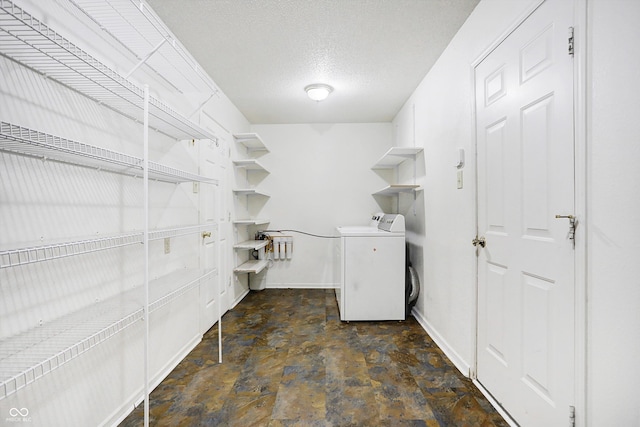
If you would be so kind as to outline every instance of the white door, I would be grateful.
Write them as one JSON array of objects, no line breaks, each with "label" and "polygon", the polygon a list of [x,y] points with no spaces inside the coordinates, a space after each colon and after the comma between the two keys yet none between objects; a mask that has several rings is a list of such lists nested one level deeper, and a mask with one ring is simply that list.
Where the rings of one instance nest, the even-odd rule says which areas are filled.
[{"label": "white door", "polygon": [[[201,267],[207,274],[200,284],[201,307],[200,324],[200,330],[203,334],[217,322],[220,306],[217,296],[218,289],[220,289],[219,250],[218,244],[219,230],[217,226],[217,207],[219,203],[219,185],[207,183],[202,183],[199,190],[200,220],[200,225],[210,225],[211,235],[203,234],[201,247],[200,262]],[[199,153],[200,175],[217,178],[219,174],[215,141],[199,141]]]},{"label": "white door", "polygon": [[568,37],[573,15],[572,0],[547,0],[477,66],[475,71],[477,130],[478,204],[478,234],[486,239],[486,248],[478,247],[478,324],[477,379],[521,426],[568,426],[574,388],[574,242],[568,238],[569,220],[554,216],[573,214],[574,200],[573,69],[573,59],[568,53]]}]

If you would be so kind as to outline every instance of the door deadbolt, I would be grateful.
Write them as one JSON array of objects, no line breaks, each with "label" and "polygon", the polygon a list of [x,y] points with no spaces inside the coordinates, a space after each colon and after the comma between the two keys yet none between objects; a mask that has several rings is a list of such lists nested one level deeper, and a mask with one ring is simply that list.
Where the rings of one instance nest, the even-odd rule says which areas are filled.
[{"label": "door deadbolt", "polygon": [[486,239],[483,237],[477,237],[472,240],[472,242],[473,246],[477,247],[478,245],[484,248],[486,244]]}]

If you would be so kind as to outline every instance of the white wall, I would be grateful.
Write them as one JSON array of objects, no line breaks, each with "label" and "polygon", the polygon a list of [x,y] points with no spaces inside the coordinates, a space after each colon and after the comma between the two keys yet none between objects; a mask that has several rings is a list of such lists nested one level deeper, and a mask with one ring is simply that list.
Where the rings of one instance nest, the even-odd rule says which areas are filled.
[{"label": "white wall", "polygon": [[[586,390],[577,390],[587,397],[586,423],[579,412],[578,425],[637,425],[640,415],[640,402],[634,389],[640,377],[640,342],[637,338],[640,327],[640,240],[640,223],[635,219],[640,205],[640,173],[637,164],[640,159],[640,105],[636,99],[640,89],[637,72],[640,67],[640,56],[635,41],[640,40],[640,3],[634,0],[588,0],[587,5],[587,61],[586,78],[587,94],[586,189],[587,211],[581,225],[587,248],[586,283],[577,283],[587,289]],[[425,187],[424,200],[400,206],[407,219],[408,234],[414,254],[412,260],[421,278],[422,290],[417,306],[418,315],[461,370],[465,371],[474,364],[475,254],[469,240],[475,235],[474,162],[471,64],[536,1],[483,0],[478,6],[394,120],[398,144],[408,146],[416,144],[425,148],[424,176],[418,172],[419,183]],[[467,164],[464,169],[465,187],[461,190],[456,190],[455,159],[458,146],[467,150]]]},{"label": "white wall", "polygon": [[[371,194],[389,184],[370,167],[392,146],[392,128],[390,123],[371,123],[367,124],[303,124],[281,125],[253,125],[252,130],[260,135],[271,152],[259,159],[270,173],[257,187],[271,195],[257,216],[272,219],[268,229],[295,229],[319,235],[333,235],[336,226],[347,225],[367,225],[371,213],[391,209],[391,200],[382,200],[380,205]],[[265,275],[268,287],[294,287],[325,288],[334,286],[332,256],[332,240],[294,233],[294,251],[292,260],[274,262]]]},{"label": "white wall", "polygon": [[[421,280],[421,291],[416,307],[418,315],[431,333],[447,351],[450,357],[463,372],[468,373],[474,362],[476,256],[471,240],[475,235],[475,175],[472,110],[472,63],[519,17],[534,4],[534,0],[507,1],[497,0],[483,0],[476,8],[394,120],[398,146],[424,146],[423,163],[417,161],[416,170],[417,182],[424,187],[414,204],[410,200],[402,203],[400,212],[406,215],[412,262]],[[457,189],[456,164],[458,160],[458,148],[464,148],[466,155],[466,165],[463,170],[463,189]],[[413,174],[412,165],[405,164],[401,173],[407,180]]]},{"label": "white wall", "polygon": [[633,0],[588,0],[588,24],[587,193],[587,226],[588,261],[587,274],[588,320],[587,354],[588,372],[587,380],[589,425],[638,425],[640,418],[640,399],[636,390],[640,375],[640,262],[640,222],[637,217],[640,206],[640,114],[638,69],[640,71],[640,50],[637,43],[640,39],[640,2]]}]

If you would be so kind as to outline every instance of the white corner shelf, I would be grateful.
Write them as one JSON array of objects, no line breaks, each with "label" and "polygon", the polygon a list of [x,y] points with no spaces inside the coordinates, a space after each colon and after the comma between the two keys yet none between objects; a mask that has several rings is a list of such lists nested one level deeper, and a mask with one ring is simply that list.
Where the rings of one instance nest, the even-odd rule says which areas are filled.
[{"label": "white corner shelf", "polygon": [[256,159],[244,159],[240,160],[234,160],[233,162],[234,166],[238,168],[242,168],[248,171],[250,170],[255,171],[260,171],[264,172],[269,173],[265,167]]},{"label": "white corner shelf", "polygon": [[419,190],[420,186],[418,185],[408,185],[392,184],[372,194],[374,195],[391,196],[396,195],[402,193],[411,193]]},{"label": "white corner shelf", "polygon": [[234,245],[233,248],[237,250],[258,250],[267,246],[269,242],[268,240],[246,240],[248,241],[241,242]]},{"label": "white corner shelf", "polygon": [[[77,357],[86,351],[110,338],[136,322],[142,320],[144,315],[144,299],[143,286],[139,286],[128,291],[57,319],[18,335],[4,340],[0,350],[0,401],[8,396]],[[181,270],[149,282],[150,302],[149,311],[152,312],[178,298],[198,286],[201,279],[217,274],[217,270]]]},{"label": "white corner shelf", "polygon": [[[244,147],[248,156],[256,152],[270,152],[258,134],[254,133],[240,133],[233,135],[236,142]],[[251,259],[247,261],[240,261],[236,255],[237,263],[241,264],[233,269],[235,274],[257,274],[268,267],[268,261]],[[259,161],[251,158],[234,160],[233,163],[236,168],[244,169],[247,176],[246,183],[238,183],[238,185],[247,185],[250,171],[259,171],[269,173]],[[234,251],[245,250],[258,250],[263,253],[269,241],[246,240],[233,245]],[[238,188],[233,190],[234,195],[239,196],[246,196],[248,205],[250,196],[256,197],[257,196],[269,198],[269,195],[254,188]],[[267,224],[271,221],[264,219],[247,218],[249,219],[237,219],[233,221],[234,226],[247,226],[247,227]],[[243,230],[237,230],[236,240],[247,239]]]},{"label": "white corner shelf", "polygon": [[271,196],[267,194],[256,189],[234,189],[233,192],[235,195],[242,196],[240,195],[249,196],[256,196],[269,197]]},{"label": "white corner shelf", "polygon": [[241,219],[233,220],[233,224],[236,225],[262,225],[267,224],[271,221],[268,219],[253,219],[249,218],[251,219]]},{"label": "white corner shelf", "polygon": [[241,133],[239,134],[233,134],[235,140],[246,148],[248,152],[261,151],[270,152],[258,134],[254,133]]},{"label": "white corner shelf", "polygon": [[[6,122],[0,122],[0,150],[16,154],[29,156],[103,170],[139,178],[143,177],[143,159],[114,151],[60,137]],[[184,171],[155,162],[149,162],[149,179],[169,183],[196,182],[207,182],[217,184],[217,180]]]},{"label": "white corner shelf", "polygon": [[[10,1],[2,0],[0,4],[0,18],[3,28],[11,28],[0,33],[0,53],[57,81],[114,110],[125,116],[142,123],[144,110],[144,90],[110,68]],[[151,96],[149,100],[149,127],[178,140],[195,138],[216,140],[215,136],[172,109],[170,106]]]},{"label": "white corner shelf", "polygon": [[249,260],[234,269],[234,273],[241,274],[248,274],[246,273],[258,274],[268,266],[268,260]]},{"label": "white corner shelf", "polygon": [[393,169],[405,161],[410,159],[414,159],[416,155],[423,151],[423,148],[407,147],[392,147],[373,165],[371,169]]}]

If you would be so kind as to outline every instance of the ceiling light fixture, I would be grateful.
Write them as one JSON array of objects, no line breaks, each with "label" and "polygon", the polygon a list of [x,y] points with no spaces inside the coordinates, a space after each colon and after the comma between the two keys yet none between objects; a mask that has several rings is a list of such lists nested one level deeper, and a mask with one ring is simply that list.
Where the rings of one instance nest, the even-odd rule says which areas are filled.
[{"label": "ceiling light fixture", "polygon": [[331,86],[324,84],[312,84],[305,87],[305,91],[309,97],[311,99],[318,102],[323,100],[327,98],[328,96],[333,90]]}]

